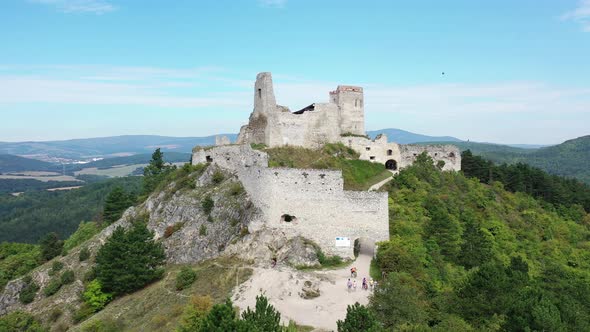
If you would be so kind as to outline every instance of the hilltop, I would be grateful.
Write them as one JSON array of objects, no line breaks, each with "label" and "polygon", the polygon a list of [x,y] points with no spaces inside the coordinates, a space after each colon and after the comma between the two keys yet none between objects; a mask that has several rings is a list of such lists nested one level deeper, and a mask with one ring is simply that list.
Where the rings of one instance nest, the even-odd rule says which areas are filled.
[{"label": "hilltop", "polygon": [[[573,178],[575,178],[586,183],[590,184],[590,170],[587,165],[590,165],[590,136],[583,136],[553,146],[543,147],[536,149],[524,149],[502,145],[472,142],[453,142],[452,144],[458,146],[462,151],[471,150],[474,154],[479,155],[496,163],[503,163],[514,164],[520,162],[542,169],[552,174]],[[428,144],[434,144],[438,142],[428,142]]]}]

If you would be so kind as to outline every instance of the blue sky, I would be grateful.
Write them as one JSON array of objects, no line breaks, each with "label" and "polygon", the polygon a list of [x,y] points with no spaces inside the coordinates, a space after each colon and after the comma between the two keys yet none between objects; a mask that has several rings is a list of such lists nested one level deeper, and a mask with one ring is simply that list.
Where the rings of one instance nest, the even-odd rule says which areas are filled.
[{"label": "blue sky", "polygon": [[225,0],[207,1],[109,0],[3,0],[0,6],[0,141],[43,140],[133,134],[155,134],[177,136],[199,136],[225,132],[237,132],[252,110],[252,85],[257,71],[272,71],[278,102],[294,110],[313,102],[327,101],[328,91],[343,83],[364,86],[367,130],[393,127],[430,135],[451,135],[476,141],[551,144],[590,133],[590,0],[388,1]]}]

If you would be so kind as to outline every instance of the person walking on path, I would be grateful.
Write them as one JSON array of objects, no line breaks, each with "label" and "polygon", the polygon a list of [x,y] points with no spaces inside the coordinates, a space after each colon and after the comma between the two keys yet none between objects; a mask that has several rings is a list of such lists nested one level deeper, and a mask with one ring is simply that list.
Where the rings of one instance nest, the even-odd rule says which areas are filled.
[{"label": "person walking on path", "polygon": [[352,283],[350,279],[348,279],[347,286],[348,292],[350,293],[352,287]]},{"label": "person walking on path", "polygon": [[353,289],[356,293],[357,286],[357,283],[355,279],[353,282]]}]

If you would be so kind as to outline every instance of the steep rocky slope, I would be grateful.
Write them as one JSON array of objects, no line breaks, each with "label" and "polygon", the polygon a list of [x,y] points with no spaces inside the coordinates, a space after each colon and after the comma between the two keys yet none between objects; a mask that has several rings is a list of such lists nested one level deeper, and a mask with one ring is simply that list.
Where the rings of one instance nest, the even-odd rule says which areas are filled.
[{"label": "steep rocky slope", "polygon": [[[8,283],[0,297],[0,315],[17,310],[27,311],[40,318],[44,323],[54,326],[69,327],[74,324],[74,314],[81,304],[80,295],[84,288],[85,275],[91,271],[94,257],[100,247],[118,226],[129,227],[135,220],[146,220],[148,229],[152,230],[156,239],[162,243],[166,254],[167,270],[174,269],[173,264],[192,264],[215,258],[223,254],[227,256],[231,255],[243,261],[268,263],[274,257],[294,265],[312,265],[318,263],[314,245],[300,238],[288,239],[283,233],[263,229],[253,234],[249,234],[248,227],[251,223],[259,220],[260,215],[236,177],[213,166],[203,170],[194,172],[165,185],[140,205],[129,208],[120,220],[109,226],[94,237],[71,251],[65,256],[57,257],[32,271],[29,275],[40,288],[32,303],[25,305],[19,301],[19,294],[25,286],[24,278],[19,278]],[[51,277],[54,261],[60,261],[64,266],[62,271],[71,270],[75,273],[75,281],[62,287],[55,295],[45,296],[43,291],[58,273]],[[91,259],[81,262],[79,256],[81,248],[88,248],[91,253]],[[56,309],[62,312],[58,319],[54,320]]]}]

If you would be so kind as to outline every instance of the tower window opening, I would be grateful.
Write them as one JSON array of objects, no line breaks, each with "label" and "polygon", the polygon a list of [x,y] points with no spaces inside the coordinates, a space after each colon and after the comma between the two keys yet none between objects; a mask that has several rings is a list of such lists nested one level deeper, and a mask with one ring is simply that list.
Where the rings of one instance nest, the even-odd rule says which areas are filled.
[{"label": "tower window opening", "polygon": [[366,147],[366,151],[370,151],[371,148],[370,147]]},{"label": "tower window opening", "polygon": [[211,163],[213,161],[212,157],[208,155],[207,157],[206,155],[206,161],[207,163]]},{"label": "tower window opening", "polygon": [[387,149],[387,155],[390,156],[394,153],[393,152],[390,148],[388,151]]},{"label": "tower window opening", "polygon": [[258,91],[258,98],[261,98],[261,89],[256,90]]}]

